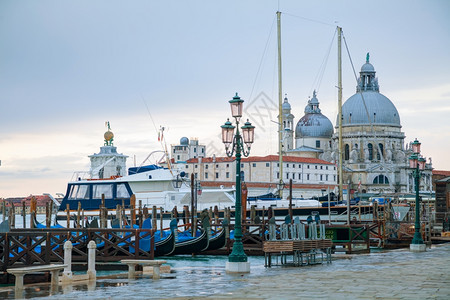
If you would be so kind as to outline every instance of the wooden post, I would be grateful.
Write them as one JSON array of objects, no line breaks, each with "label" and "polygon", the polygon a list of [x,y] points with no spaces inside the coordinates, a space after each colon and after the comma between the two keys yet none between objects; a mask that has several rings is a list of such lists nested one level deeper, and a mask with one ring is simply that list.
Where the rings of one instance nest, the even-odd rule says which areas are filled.
[{"label": "wooden post", "polygon": [[193,238],[195,236],[194,229],[194,216],[195,212],[194,210],[195,192],[195,182],[194,175],[195,174],[191,173],[191,210],[192,214],[191,223],[192,234]]},{"label": "wooden post", "polygon": [[[242,212],[241,217],[242,223],[246,223],[247,213],[247,202],[248,190],[246,185],[245,182],[242,182],[241,195],[241,205],[242,209],[241,210]],[[244,229],[245,227],[241,228]]]},{"label": "wooden post", "polygon": [[36,208],[37,202],[35,197],[33,195],[30,202],[30,217],[31,215],[30,222],[30,228],[34,228],[34,220],[36,217]]},{"label": "wooden post", "polygon": [[152,227],[156,232],[157,228],[157,210],[156,206],[153,206],[152,209],[152,216],[151,214],[152,222]]},{"label": "wooden post", "polygon": [[47,202],[45,208],[46,208],[45,215],[46,213],[45,223],[47,228],[50,228],[49,221],[49,210],[50,210],[49,206],[49,202]]},{"label": "wooden post", "polygon": [[67,228],[70,228],[70,206],[67,202],[66,206],[66,210],[67,216],[66,215],[67,223]]},{"label": "wooden post", "polygon": [[46,225],[49,229],[51,226],[52,215],[53,209],[53,203],[54,202],[50,201],[46,204],[48,204],[48,219],[46,219]]},{"label": "wooden post", "polygon": [[76,228],[80,228],[81,214],[81,203],[79,200],[78,202],[77,215]]},{"label": "wooden post", "polygon": [[135,209],[136,205],[136,197],[133,193],[133,195],[131,195],[130,200],[131,222],[132,222],[131,226],[132,225],[136,224],[136,213]]},{"label": "wooden post", "polygon": [[190,215],[189,212],[189,208],[186,204],[184,207],[183,205],[184,217],[185,231],[186,231],[188,227],[187,225],[189,222]]},{"label": "wooden post", "polygon": [[160,207],[160,236],[162,239],[163,235],[163,207]]},{"label": "wooden post", "polygon": [[26,204],[24,200],[22,203],[22,210],[23,224],[23,228],[26,228]]},{"label": "wooden post", "polygon": [[252,205],[251,208],[250,217],[250,221],[253,225],[254,224],[256,215],[256,209],[255,205]]},{"label": "wooden post", "polygon": [[2,201],[2,215],[3,217],[2,221],[5,221],[6,219],[6,203],[4,199]]},{"label": "wooden post", "polygon": [[121,213],[122,213],[121,207],[118,203],[116,206],[116,218],[119,222],[118,221],[119,225],[119,228],[122,229],[122,217]]},{"label": "wooden post", "polygon": [[217,231],[217,228],[219,220],[219,214],[218,207],[216,204],[214,207],[214,219],[215,227],[215,231]]},{"label": "wooden post", "polygon": [[289,214],[291,221],[292,224],[293,222],[293,216],[292,199],[292,191],[293,183],[292,179],[290,179],[289,188]]},{"label": "wooden post", "polygon": [[143,210],[144,219],[148,219],[149,217],[148,207],[144,207]]},{"label": "wooden post", "polygon": [[142,210],[142,200],[139,200],[138,218],[139,220],[139,228],[142,228],[143,219]]}]

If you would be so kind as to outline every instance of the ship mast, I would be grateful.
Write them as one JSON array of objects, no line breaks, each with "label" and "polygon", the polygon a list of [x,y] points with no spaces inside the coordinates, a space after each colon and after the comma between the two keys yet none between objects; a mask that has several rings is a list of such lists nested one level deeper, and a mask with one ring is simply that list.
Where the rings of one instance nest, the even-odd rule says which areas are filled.
[{"label": "ship mast", "polygon": [[338,147],[339,147],[338,152],[339,156],[338,160],[339,162],[338,169],[339,175],[338,173],[339,181],[339,195],[338,200],[343,200],[343,152],[342,129],[342,65],[341,52],[341,48],[342,28],[338,26],[337,28],[338,34],[338,123],[339,128],[338,131],[338,138],[339,142]]},{"label": "ship mast", "polygon": [[282,134],[283,130],[282,125],[282,75],[281,52],[281,12],[277,10],[277,29],[278,51],[278,97],[279,103],[278,126],[278,139],[279,145],[278,143],[279,161],[279,179],[278,194],[281,199],[283,195],[283,161],[282,154],[283,156],[282,141]]}]

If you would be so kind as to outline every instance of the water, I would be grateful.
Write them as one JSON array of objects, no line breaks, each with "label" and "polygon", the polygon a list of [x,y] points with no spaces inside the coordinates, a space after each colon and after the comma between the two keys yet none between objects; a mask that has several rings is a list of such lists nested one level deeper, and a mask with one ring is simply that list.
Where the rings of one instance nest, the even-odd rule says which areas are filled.
[{"label": "water", "polygon": [[[173,272],[169,274],[162,274],[162,280],[152,280],[149,274],[130,281],[124,272],[123,277],[112,279],[100,279],[90,285],[80,284],[67,287],[59,287],[57,291],[49,291],[49,284],[42,284],[25,288],[24,298],[46,297],[54,299],[172,299],[215,298],[234,299],[238,298],[255,299],[294,299],[303,298],[350,299],[373,298],[416,299],[432,298],[437,299],[448,299],[450,294],[450,276],[447,269],[450,264],[450,244],[434,247],[422,253],[413,253],[406,249],[361,255],[344,255],[329,264],[299,267],[280,267],[264,268],[264,257],[249,257],[252,273],[237,275],[226,274],[225,269],[226,256],[184,256],[161,258],[167,261]],[[0,292],[0,298],[14,298],[13,288],[8,291]]]}]

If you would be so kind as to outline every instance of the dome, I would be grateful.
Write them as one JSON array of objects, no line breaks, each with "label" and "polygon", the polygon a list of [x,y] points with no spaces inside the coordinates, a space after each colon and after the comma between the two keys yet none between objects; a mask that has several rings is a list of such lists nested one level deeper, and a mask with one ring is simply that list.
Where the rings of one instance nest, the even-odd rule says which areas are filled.
[{"label": "dome", "polygon": [[361,68],[361,72],[375,72],[375,70],[372,64],[368,62],[366,62]]},{"label": "dome", "polygon": [[365,92],[356,93],[347,100],[342,107],[342,111],[343,119],[342,124],[343,126],[362,125],[370,125],[370,123],[378,125],[386,125],[398,127],[401,127],[399,115],[397,110],[393,103],[384,95],[376,91],[363,91]]},{"label": "dome", "polygon": [[305,114],[298,122],[295,130],[296,138],[309,137],[318,137],[331,138],[333,133],[333,126],[330,120],[325,116],[321,112],[319,106],[319,102],[316,96],[316,90],[313,93],[313,98],[308,101],[308,104],[305,108]]},{"label": "dome", "polygon": [[343,104],[342,108],[343,126],[355,126],[375,124],[376,125],[384,125],[397,127],[401,127],[399,115],[395,105],[385,96],[379,92],[378,80],[375,76],[375,70],[373,66],[369,61],[369,53],[367,53],[366,62],[361,68],[360,76],[358,80],[358,84],[356,89],[357,93],[352,96]]},{"label": "dome", "polygon": [[180,145],[187,145],[185,146],[189,145],[189,139],[186,137],[182,137],[180,140]]}]

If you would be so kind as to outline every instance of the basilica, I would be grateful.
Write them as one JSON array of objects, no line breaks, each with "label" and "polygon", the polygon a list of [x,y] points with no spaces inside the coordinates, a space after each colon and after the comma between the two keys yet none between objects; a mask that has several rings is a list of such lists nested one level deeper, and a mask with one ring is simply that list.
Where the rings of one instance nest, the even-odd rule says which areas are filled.
[{"label": "basilica", "polygon": [[[379,86],[374,66],[369,62],[369,53],[361,69],[356,88],[356,93],[346,100],[342,107],[343,175],[343,183],[349,185],[352,189],[361,193],[409,193],[415,191],[414,182],[408,159],[413,153],[411,143],[405,144],[405,135],[401,130],[400,116],[393,102],[379,91]],[[290,156],[311,157],[338,164],[339,154],[338,115],[334,129],[330,120],[321,113],[316,91],[314,91],[313,96],[309,99],[304,111],[304,116],[298,121],[294,131],[294,116],[287,98],[282,105],[282,118],[285,129],[285,137],[283,141],[283,152]],[[432,164],[430,158],[422,175],[420,185],[420,192],[432,191]],[[295,147],[293,146],[295,132]]]}]

